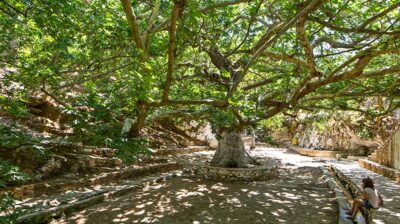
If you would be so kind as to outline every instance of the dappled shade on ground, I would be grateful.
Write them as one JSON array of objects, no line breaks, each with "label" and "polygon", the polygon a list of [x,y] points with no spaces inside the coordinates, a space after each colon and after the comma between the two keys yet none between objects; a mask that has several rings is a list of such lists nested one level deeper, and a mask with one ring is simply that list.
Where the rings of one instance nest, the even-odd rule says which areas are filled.
[{"label": "dappled shade on ground", "polygon": [[333,195],[321,181],[320,177],[322,173],[319,168],[307,166],[299,167],[299,164],[292,164],[284,163],[284,167],[280,169],[280,177],[271,181],[247,183],[241,182],[222,182],[197,179],[181,178],[175,178],[165,182],[149,186],[135,192],[116,199],[93,206],[52,223],[181,223],[336,223],[338,211],[336,203],[333,199]]},{"label": "dappled shade on ground", "polygon": [[249,184],[243,183],[224,183],[220,182],[179,178],[153,186],[149,186],[139,191],[111,201],[94,206],[65,219],[60,223],[152,223],[156,222],[163,223],[277,223],[335,223],[337,211],[329,193],[326,189],[310,188],[301,189],[293,186],[275,186],[264,183]]}]

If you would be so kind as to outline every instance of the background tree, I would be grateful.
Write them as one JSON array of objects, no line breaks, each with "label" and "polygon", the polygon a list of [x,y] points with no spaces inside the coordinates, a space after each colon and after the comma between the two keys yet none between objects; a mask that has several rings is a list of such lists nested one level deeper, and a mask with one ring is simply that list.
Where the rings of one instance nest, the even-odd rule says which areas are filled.
[{"label": "background tree", "polygon": [[[2,41],[2,67],[16,69],[8,74],[5,79],[21,82],[26,87],[18,97],[22,99],[30,92],[40,90],[71,111],[83,105],[94,108],[89,114],[97,125],[113,123],[121,124],[125,118],[135,118],[130,133],[130,137],[137,137],[144,126],[159,117],[193,117],[210,121],[220,137],[220,146],[212,162],[216,166],[244,167],[251,162],[244,150],[241,133],[247,125],[256,125],[259,120],[269,119],[282,112],[289,113],[301,110],[313,111],[322,109],[357,110],[373,114],[388,113],[399,106],[399,40],[400,36],[399,15],[400,2],[392,0],[370,1],[310,0],[306,1],[232,0],[181,0],[169,1],[165,0],[143,1],[122,0],[118,2],[101,0],[89,1],[15,1],[1,2],[1,23],[7,32],[0,37]],[[386,102],[379,107],[364,102],[379,98]]]}]

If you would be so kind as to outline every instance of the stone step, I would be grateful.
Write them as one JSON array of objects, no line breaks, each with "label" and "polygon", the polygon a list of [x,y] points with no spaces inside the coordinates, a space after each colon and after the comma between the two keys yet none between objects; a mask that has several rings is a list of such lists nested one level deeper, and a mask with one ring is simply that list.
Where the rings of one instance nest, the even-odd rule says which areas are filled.
[{"label": "stone step", "polygon": [[88,147],[82,147],[73,151],[76,153],[85,154],[89,155],[93,155],[105,157],[114,157],[116,153],[117,150],[116,149],[106,148]]},{"label": "stone step", "polygon": [[62,135],[60,136],[72,134],[72,129],[62,129],[65,127],[61,127],[58,123],[51,120],[47,118],[35,116],[31,117],[30,118],[30,119],[26,121],[26,125],[35,130],[42,132],[46,132],[51,134],[60,135]]},{"label": "stone step", "polygon": [[104,157],[92,155],[82,154],[69,153],[65,153],[64,156],[68,159],[72,161],[73,162],[69,162],[70,166],[69,168],[71,172],[85,172],[91,170],[92,168],[99,167],[119,167],[123,166],[123,163],[121,159],[115,158]]},{"label": "stone step", "polygon": [[183,168],[181,164],[177,163],[167,163],[163,164],[159,164],[140,167],[136,166],[124,168],[119,170],[115,170],[111,172],[96,174],[85,175],[84,177],[80,176],[66,176],[55,179],[45,181],[21,186],[12,188],[4,189],[8,192],[11,192],[15,198],[20,199],[28,197],[36,197],[44,195],[50,195],[71,190],[76,190],[84,187],[120,181],[126,179],[130,179],[156,173],[161,173],[181,169]]},{"label": "stone step", "polygon": [[190,153],[198,152],[202,151],[213,150],[211,147],[207,146],[188,146],[190,147],[181,148],[163,149],[161,149],[152,154],[155,156],[163,156],[174,155]]},{"label": "stone step", "polygon": [[91,167],[88,171],[87,169],[87,173],[94,173],[98,174],[101,173],[105,173],[117,171],[123,169],[122,165],[121,167]]},{"label": "stone step", "polygon": [[125,180],[118,183],[86,188],[83,190],[66,192],[62,194],[48,197],[41,197],[20,201],[16,204],[16,208],[21,209],[24,214],[18,218],[17,223],[27,223],[31,224],[38,223],[47,223],[53,219],[58,218],[62,215],[66,215],[80,210],[86,207],[130,193],[142,188],[168,180],[175,177],[181,176],[181,172],[171,172],[160,175],[161,174],[147,176],[136,180]]},{"label": "stone step", "polygon": [[[167,160],[169,159],[161,158],[155,158],[149,157],[151,158],[144,158],[136,161],[131,165],[137,165],[141,166],[150,165],[161,164],[170,162]],[[124,166],[121,166],[117,167],[91,167],[88,171],[88,172],[93,173],[99,173],[110,172],[120,170],[124,168]]]}]

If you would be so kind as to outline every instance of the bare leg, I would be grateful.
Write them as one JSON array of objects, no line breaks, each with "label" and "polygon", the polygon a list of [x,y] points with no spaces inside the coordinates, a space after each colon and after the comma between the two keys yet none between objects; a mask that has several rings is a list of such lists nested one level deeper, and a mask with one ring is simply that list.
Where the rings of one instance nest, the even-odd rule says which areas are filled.
[{"label": "bare leg", "polygon": [[357,213],[359,209],[359,208],[363,206],[363,200],[359,199],[355,198],[357,199],[354,199],[353,205],[351,211],[350,210],[352,217],[356,217],[355,216]]}]

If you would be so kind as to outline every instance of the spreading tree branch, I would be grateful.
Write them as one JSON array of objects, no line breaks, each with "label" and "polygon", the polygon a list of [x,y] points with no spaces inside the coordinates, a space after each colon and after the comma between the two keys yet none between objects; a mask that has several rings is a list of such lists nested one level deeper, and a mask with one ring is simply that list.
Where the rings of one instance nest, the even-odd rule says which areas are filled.
[{"label": "spreading tree branch", "polygon": [[186,4],[185,0],[175,0],[171,18],[171,22],[169,28],[169,40],[168,57],[168,61],[167,78],[165,83],[162,101],[168,101],[169,94],[173,79],[173,75],[175,60],[175,43],[176,25],[178,18]]}]

